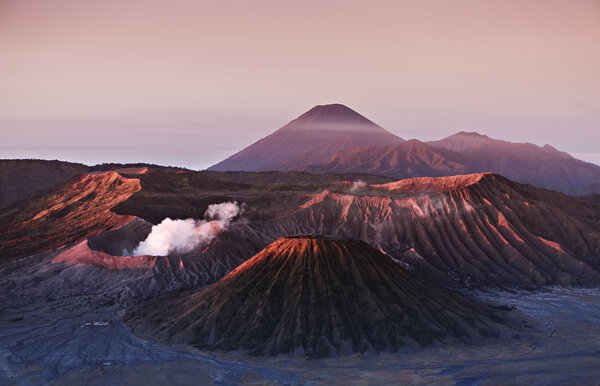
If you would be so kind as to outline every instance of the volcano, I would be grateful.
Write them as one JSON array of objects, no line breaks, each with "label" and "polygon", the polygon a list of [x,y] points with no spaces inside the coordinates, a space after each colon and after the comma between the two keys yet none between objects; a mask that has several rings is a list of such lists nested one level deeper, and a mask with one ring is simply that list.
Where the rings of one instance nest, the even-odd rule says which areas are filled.
[{"label": "volcano", "polygon": [[303,166],[314,164],[329,157],[337,151],[360,146],[373,146],[386,145],[403,141],[403,139],[384,129],[350,108],[340,104],[318,105],[270,135],[258,141],[221,162],[208,169],[214,171],[278,171],[293,170]]},{"label": "volcano", "polygon": [[436,288],[409,273],[389,257],[364,242],[354,239],[307,235],[299,235],[280,238],[210,287],[183,297],[156,300],[136,312],[129,320],[137,332],[146,333],[161,340],[194,345],[199,348],[213,350],[244,350],[253,355],[272,355],[285,354],[315,357],[371,351],[395,351],[407,344],[429,345],[436,341],[442,342],[479,339],[497,335],[499,331],[493,314],[482,306],[473,303],[458,294]]}]

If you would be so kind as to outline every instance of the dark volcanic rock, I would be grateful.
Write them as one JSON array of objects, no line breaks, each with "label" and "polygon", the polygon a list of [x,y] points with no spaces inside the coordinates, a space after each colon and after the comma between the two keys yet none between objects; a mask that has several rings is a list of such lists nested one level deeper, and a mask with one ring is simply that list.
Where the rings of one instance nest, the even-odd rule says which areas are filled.
[{"label": "dark volcanic rock", "polygon": [[370,174],[358,173],[349,173],[313,174],[304,172],[290,171],[250,172],[240,171],[218,172],[206,170],[199,173],[217,180],[242,184],[306,184],[331,183],[347,181],[355,181],[360,180],[370,184],[380,184],[394,181],[394,178]]},{"label": "dark volcanic rock", "polygon": [[369,173],[398,178],[405,178],[427,176],[433,177],[453,175],[466,173],[470,170],[467,157],[448,149],[434,147],[417,140],[411,140],[391,145],[360,148],[354,148],[337,152],[324,162],[299,169],[303,171],[313,173]]},{"label": "dark volcanic rock", "polygon": [[436,341],[472,340],[497,335],[499,330],[490,311],[457,294],[436,288],[409,273],[389,257],[360,240],[304,235],[281,238],[241,265],[214,285],[185,297],[157,299],[136,312],[129,320],[136,330],[159,340],[190,344],[202,349],[243,350],[256,355],[290,354],[323,357],[338,353],[395,350],[414,340],[421,345],[428,345]]}]

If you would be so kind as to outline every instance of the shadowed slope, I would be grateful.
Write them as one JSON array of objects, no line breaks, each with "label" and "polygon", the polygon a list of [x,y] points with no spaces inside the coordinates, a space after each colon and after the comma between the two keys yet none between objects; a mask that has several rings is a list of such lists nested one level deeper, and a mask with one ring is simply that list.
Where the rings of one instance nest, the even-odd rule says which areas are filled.
[{"label": "shadowed slope", "polygon": [[32,193],[64,182],[76,175],[84,173],[88,171],[88,166],[82,164],[59,161],[33,160],[13,160],[0,160],[0,209],[25,198]]},{"label": "shadowed slope", "polygon": [[258,141],[223,161],[209,168],[214,171],[232,171],[236,170],[251,171],[292,170],[301,166],[312,164],[316,161],[328,157],[336,151],[357,146],[369,146],[389,144],[402,141],[402,139],[387,131],[351,109],[339,104],[333,104],[315,107],[268,136]]},{"label": "shadowed slope", "polygon": [[338,239],[315,236],[293,236],[281,238],[244,263],[211,287],[178,299],[159,299],[137,311],[131,321],[138,331],[148,332],[158,339],[190,344],[203,349],[246,350],[257,355],[295,354],[322,357],[337,353],[391,350],[395,351],[410,340],[426,346],[437,340],[474,339],[498,334],[488,312],[457,294],[435,288],[410,274],[389,258],[364,242],[351,239]]},{"label": "shadowed slope", "polygon": [[350,181],[361,180],[367,183],[373,184],[391,182],[395,180],[393,178],[367,174],[348,174],[344,173],[326,174],[312,174],[304,172],[290,171],[285,172],[281,171],[265,172],[248,172],[240,171],[224,172],[203,171],[199,172],[217,180],[236,183],[249,184],[318,184],[333,183],[345,181]]},{"label": "shadowed slope", "polygon": [[300,168],[299,170],[312,173],[370,173],[399,178],[405,178],[425,176],[444,176],[465,173],[469,171],[466,157],[450,150],[429,146],[417,140],[411,140],[393,145],[350,149],[337,152],[324,162]]}]

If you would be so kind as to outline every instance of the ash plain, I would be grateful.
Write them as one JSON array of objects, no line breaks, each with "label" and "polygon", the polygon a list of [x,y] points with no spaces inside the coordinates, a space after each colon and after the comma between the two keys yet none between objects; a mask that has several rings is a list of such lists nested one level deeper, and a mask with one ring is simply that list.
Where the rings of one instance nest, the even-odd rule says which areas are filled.
[{"label": "ash plain", "polygon": [[[170,347],[151,343],[134,335],[119,319],[125,310],[164,289],[164,273],[142,270],[107,271],[100,268],[50,263],[57,252],[49,252],[20,259],[0,267],[0,289],[4,299],[0,304],[0,384],[34,385],[51,384],[285,384],[434,384],[487,385],[523,384],[536,385],[564,384],[597,385],[600,379],[600,288],[545,287],[535,291],[472,291],[464,293],[478,301],[516,308],[507,314],[516,328],[514,338],[475,345],[440,345],[407,352],[356,355],[317,360],[283,357],[250,357],[240,353],[203,352],[187,347]],[[91,326],[84,324],[94,321],[107,321],[109,325]]]}]

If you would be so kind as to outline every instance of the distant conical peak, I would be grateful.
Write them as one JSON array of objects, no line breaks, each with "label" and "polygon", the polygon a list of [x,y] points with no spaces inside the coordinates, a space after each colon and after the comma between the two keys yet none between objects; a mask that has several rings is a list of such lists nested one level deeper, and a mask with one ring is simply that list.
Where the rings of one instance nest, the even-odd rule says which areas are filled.
[{"label": "distant conical peak", "polygon": [[294,170],[305,166],[314,164],[326,159],[338,151],[355,147],[382,146],[404,141],[403,139],[379,126],[355,111],[341,104],[329,104],[316,106],[272,133],[221,162],[212,166],[209,170],[220,171],[227,171],[236,170],[255,171]]},{"label": "distant conical peak", "polygon": [[342,116],[346,115],[350,117],[360,117],[366,119],[360,114],[354,110],[342,104],[328,104],[324,105],[317,105],[306,112],[301,116],[307,116],[317,114],[325,114],[338,115]]},{"label": "distant conical peak", "polygon": [[297,118],[297,120],[311,120],[318,119],[322,121],[333,121],[337,122],[344,121],[361,121],[373,124],[372,122],[354,110],[347,107],[347,106],[340,104],[330,104],[328,105],[317,105]]},{"label": "distant conical peak", "polygon": [[300,130],[331,130],[368,131],[387,132],[381,127],[349,107],[341,104],[330,104],[326,105],[317,105],[294,120],[281,129],[285,131]]}]

